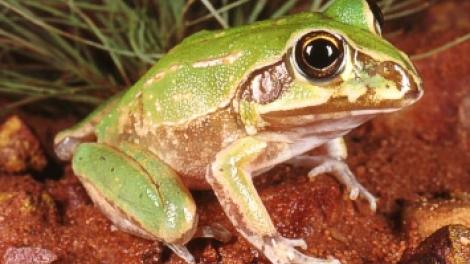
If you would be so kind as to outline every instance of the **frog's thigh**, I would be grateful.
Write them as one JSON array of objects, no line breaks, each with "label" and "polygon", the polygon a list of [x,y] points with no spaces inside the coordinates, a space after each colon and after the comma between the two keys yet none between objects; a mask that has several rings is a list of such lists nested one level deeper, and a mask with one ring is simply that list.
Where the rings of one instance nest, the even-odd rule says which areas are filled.
[{"label": "frog's thigh", "polygon": [[73,171],[80,179],[94,202],[112,221],[118,227],[126,231],[147,239],[160,240],[166,243],[179,255],[189,262],[193,262],[192,256],[183,246],[193,235],[196,229],[197,222],[196,207],[190,193],[185,187],[175,172],[149,152],[135,145],[123,144],[117,149],[104,144],[92,143],[82,143],[76,150],[73,160]]},{"label": "frog's thigh", "polygon": [[64,130],[57,134],[54,140],[54,149],[58,157],[62,160],[70,160],[78,144],[89,141],[93,141],[95,134],[95,127],[97,123],[99,123],[102,118],[109,113],[114,109],[121,98],[124,92],[120,92],[110,98],[99,106],[90,114],[84,119],[72,127],[68,129]]},{"label": "frog's thigh", "polygon": [[212,187],[226,214],[236,228],[249,242],[262,251],[265,256],[273,263],[287,263],[312,264],[329,263],[327,264],[340,263],[335,260],[325,260],[311,257],[304,255],[293,247],[306,247],[306,243],[301,239],[288,239],[281,236],[276,230],[265,207],[257,193],[252,181],[250,167],[256,167],[256,158],[264,152],[267,147],[267,143],[259,139],[251,137],[246,137],[236,142],[218,154],[211,168],[206,177]]}]

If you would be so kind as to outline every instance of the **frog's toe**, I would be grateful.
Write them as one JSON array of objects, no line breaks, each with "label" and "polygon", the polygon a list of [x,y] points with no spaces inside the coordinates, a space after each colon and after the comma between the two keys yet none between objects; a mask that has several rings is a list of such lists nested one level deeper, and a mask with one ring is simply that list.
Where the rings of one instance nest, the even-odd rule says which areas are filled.
[{"label": "frog's toe", "polygon": [[[58,140],[58,142],[54,144],[54,150],[56,155],[59,159],[63,161],[67,161],[71,160],[75,151],[79,144],[80,144],[85,140],[72,137],[65,137],[62,139]],[[61,134],[59,134],[58,138]]]},{"label": "frog's toe", "polygon": [[298,251],[295,251],[293,256],[292,259],[291,263],[300,264],[341,264],[341,262],[340,261],[336,259],[331,257],[327,259],[323,259],[315,258],[308,256],[305,255]]},{"label": "frog's toe", "polygon": [[290,239],[282,237],[281,236],[280,240],[284,241],[282,242],[289,245],[293,247],[298,247],[305,250],[306,248],[307,250],[307,245],[305,241],[306,240],[300,239]]},{"label": "frog's toe", "polygon": [[195,233],[195,237],[213,238],[219,241],[224,243],[228,242],[232,239],[232,235],[229,230],[228,230],[223,226],[221,224],[215,223],[210,225],[204,226],[198,229],[196,235]]},{"label": "frog's toe", "polygon": [[277,264],[295,263],[296,264],[341,264],[338,260],[332,258],[328,259],[322,259],[308,256],[295,249],[296,246],[302,247],[306,247],[306,243],[301,239],[288,239],[280,236],[273,239],[263,246],[263,250],[265,255],[272,263]]},{"label": "frog's toe", "polygon": [[369,204],[370,209],[375,212],[377,208],[377,198],[368,191],[367,189],[357,182],[355,182],[354,184],[353,182],[353,187],[347,187],[350,188],[349,198],[352,200],[355,200],[360,196],[367,200]]},{"label": "frog's toe", "polygon": [[373,212],[375,212],[377,208],[377,198],[368,191],[361,185],[360,188],[360,195],[368,201],[370,208]]},{"label": "frog's toe", "polygon": [[195,258],[194,257],[185,246],[181,245],[173,244],[167,244],[168,247],[178,256],[184,260],[189,264],[196,264]]},{"label": "frog's toe", "polygon": [[316,167],[311,170],[308,175],[311,180],[318,175],[325,173],[332,173],[341,183],[345,185],[349,191],[349,198],[352,200],[356,200],[360,196],[366,199],[368,202],[372,211],[375,211],[377,207],[377,199],[363,186],[358,182],[354,175],[351,171],[348,166],[344,161],[335,159],[328,159]]}]

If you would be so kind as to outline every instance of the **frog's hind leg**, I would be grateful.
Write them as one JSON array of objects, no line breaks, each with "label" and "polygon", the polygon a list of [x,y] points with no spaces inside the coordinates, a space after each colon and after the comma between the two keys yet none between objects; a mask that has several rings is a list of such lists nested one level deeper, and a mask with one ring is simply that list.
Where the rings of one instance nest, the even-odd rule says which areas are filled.
[{"label": "frog's hind leg", "polygon": [[294,165],[312,168],[308,175],[310,179],[311,179],[323,173],[332,173],[337,179],[339,181],[347,187],[349,191],[349,196],[351,200],[355,200],[359,195],[366,199],[369,203],[371,210],[375,212],[377,205],[377,199],[361,184],[357,180],[346,163],[345,160],[347,156],[347,149],[343,138],[336,138],[326,143],[327,155],[319,156],[297,156],[287,162],[288,163]]},{"label": "frog's hind leg", "polygon": [[98,143],[81,143],[75,152],[72,163],[74,172],[83,184],[93,201],[101,210],[118,228],[146,239],[163,241],[178,255],[190,263],[195,263],[194,259],[184,245],[192,238],[196,230],[198,219],[196,212],[196,207],[191,195],[175,172],[153,154],[139,146],[127,143],[123,143],[117,148]]},{"label": "frog's hind leg", "polygon": [[105,102],[99,106],[90,114],[84,119],[72,127],[62,131],[55,136],[54,141],[54,149],[57,156],[62,160],[67,161],[71,159],[76,148],[80,143],[94,141],[95,137],[95,127],[101,120],[101,119],[112,111],[120,100],[124,92],[120,92],[110,98]]}]

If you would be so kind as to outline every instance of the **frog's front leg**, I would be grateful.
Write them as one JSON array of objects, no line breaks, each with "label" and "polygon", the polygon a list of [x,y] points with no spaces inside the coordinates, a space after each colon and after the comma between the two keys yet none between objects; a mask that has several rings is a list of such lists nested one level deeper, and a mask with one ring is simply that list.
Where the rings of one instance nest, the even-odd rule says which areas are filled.
[{"label": "frog's front leg", "polygon": [[326,147],[327,155],[321,156],[298,156],[291,159],[287,163],[294,165],[313,168],[308,175],[310,179],[312,179],[321,174],[326,173],[332,173],[342,184],[346,185],[349,191],[349,196],[351,200],[355,200],[359,195],[366,199],[369,203],[371,210],[375,211],[377,206],[377,200],[364,186],[359,183],[345,161],[347,157],[347,149],[343,138],[340,137],[332,140],[326,143]]},{"label": "frog's front leg", "polygon": [[295,247],[299,247],[306,248],[306,243],[301,239],[288,239],[281,236],[275,228],[266,209],[263,204],[253,184],[251,174],[255,167],[259,167],[258,160],[269,160],[269,157],[262,155],[269,155],[267,148],[268,143],[260,139],[253,137],[246,137],[233,143],[227,148],[219,153],[211,167],[208,171],[206,178],[212,187],[222,206],[226,214],[236,228],[250,243],[263,252],[266,257],[273,263],[278,264],[295,263],[304,264],[338,264],[339,262],[333,259],[329,260],[320,259],[307,256],[296,250]]},{"label": "frog's front leg", "polygon": [[174,171],[150,152],[139,146],[127,143],[122,143],[117,147],[112,147],[105,144],[95,143],[83,143],[78,146],[72,161],[73,171],[79,178],[94,202],[109,219],[118,227],[123,230],[146,239],[163,241],[178,255],[190,263],[195,263],[194,259],[184,245],[195,234],[197,223],[196,206],[190,194]]}]

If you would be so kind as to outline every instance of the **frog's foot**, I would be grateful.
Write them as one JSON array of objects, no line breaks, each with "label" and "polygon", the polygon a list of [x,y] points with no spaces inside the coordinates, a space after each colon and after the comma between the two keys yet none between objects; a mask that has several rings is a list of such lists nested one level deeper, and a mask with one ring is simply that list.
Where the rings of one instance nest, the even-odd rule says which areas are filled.
[{"label": "frog's foot", "polygon": [[276,236],[275,238],[271,238],[265,241],[261,248],[267,258],[274,264],[283,264],[287,263],[304,264],[341,264],[338,260],[332,258],[328,259],[324,259],[316,258],[305,255],[294,248],[296,247],[300,247],[305,249],[307,246],[304,240],[300,239],[288,239],[281,236]]},{"label": "frog's foot", "polygon": [[196,264],[194,257],[185,246],[181,245],[173,244],[167,244],[167,245],[176,255],[184,260],[189,264]]},{"label": "frog's foot", "polygon": [[349,192],[349,198],[352,200],[356,200],[360,196],[367,200],[369,204],[372,211],[376,211],[377,205],[377,199],[362,185],[358,182],[354,175],[351,171],[348,166],[343,160],[332,158],[325,158],[322,162],[311,170],[308,175],[311,180],[315,178],[318,175],[325,173],[330,173],[334,175],[337,179],[339,181],[346,186]]},{"label": "frog's foot", "polygon": [[[63,131],[56,136],[56,141],[54,145],[54,150],[56,155],[59,159],[63,161],[67,161],[71,160],[75,151],[80,144],[86,142],[91,142],[94,140],[93,127],[89,126],[84,128],[80,127],[81,130],[77,130],[77,132],[72,129],[78,129],[74,128],[67,130]],[[77,137],[70,134],[79,132],[84,134]]]},{"label": "frog's foot", "polygon": [[217,223],[215,223],[210,225],[204,226],[198,229],[195,235],[195,237],[208,238],[213,238],[223,243],[226,243],[230,241],[232,237],[232,234],[223,226]]}]

